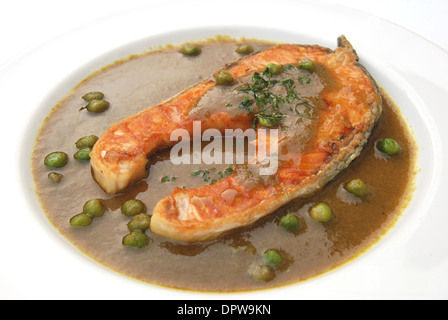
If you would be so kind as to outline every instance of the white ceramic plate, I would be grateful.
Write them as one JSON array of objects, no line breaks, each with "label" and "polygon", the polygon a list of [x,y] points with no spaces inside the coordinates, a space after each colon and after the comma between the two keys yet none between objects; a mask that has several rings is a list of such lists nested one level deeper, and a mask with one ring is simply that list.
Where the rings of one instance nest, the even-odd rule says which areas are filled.
[{"label": "white ceramic plate", "polygon": [[[444,196],[447,192],[446,149],[441,142],[448,138],[448,127],[445,123],[448,94],[448,54],[415,34],[380,19],[342,7],[312,1],[232,1],[219,2],[193,1],[175,1],[140,8],[97,21],[65,34],[17,57],[0,69],[0,89],[3,121],[1,127],[4,152],[2,158],[2,210],[0,226],[0,298],[7,299],[301,299],[353,299],[448,298],[448,221]],[[80,253],[57,232],[46,218],[35,196],[30,169],[30,156],[36,133],[48,112],[71,88],[92,72],[132,53],[141,53],[150,47],[205,38],[223,33],[235,37],[243,36],[284,42],[319,44],[334,49],[338,35],[345,34],[357,50],[361,61],[401,107],[419,144],[417,189],[412,202],[394,228],[377,244],[359,258],[319,277],[301,283],[275,289],[235,294],[205,294],[168,289],[140,282],[115,273]],[[93,39],[95,44],[86,46],[86,39]]]}]

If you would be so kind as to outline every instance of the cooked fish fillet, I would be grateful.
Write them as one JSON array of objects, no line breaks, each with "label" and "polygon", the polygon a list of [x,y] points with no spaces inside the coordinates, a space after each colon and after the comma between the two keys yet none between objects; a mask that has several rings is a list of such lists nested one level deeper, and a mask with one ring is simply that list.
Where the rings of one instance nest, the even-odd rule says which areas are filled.
[{"label": "cooked fish fillet", "polygon": [[[381,97],[375,82],[363,66],[358,63],[358,56],[345,37],[338,37],[338,46],[334,51],[317,45],[300,45],[280,44],[236,61],[215,73],[225,70],[232,74],[234,79],[245,79],[257,72],[263,72],[268,64],[293,65],[305,57],[324,66],[330,71],[338,86],[323,90],[320,97],[324,102],[316,119],[309,120],[313,128],[313,134],[306,143],[306,148],[294,149],[294,132],[290,137],[282,136],[276,141],[280,145],[288,143],[289,148],[282,154],[276,174],[255,184],[247,182],[248,166],[234,166],[234,173],[214,184],[192,189],[176,188],[172,194],[160,200],[154,209],[151,221],[151,232],[175,240],[190,242],[211,240],[232,229],[248,225],[271,213],[292,199],[309,196],[317,191],[351,163],[361,152],[381,112]],[[121,192],[138,180],[145,177],[148,157],[161,148],[172,146],[175,142],[170,141],[170,133],[179,127],[192,133],[194,120],[198,120],[193,115],[199,101],[217,87],[215,80],[210,79],[188,88],[171,99],[124,119],[107,130],[96,143],[91,154],[91,166],[94,179],[108,193]],[[202,129],[215,128],[221,130],[232,128],[252,128],[257,111],[233,114],[220,109],[201,118]],[[297,139],[304,133],[300,132],[296,134]]]}]

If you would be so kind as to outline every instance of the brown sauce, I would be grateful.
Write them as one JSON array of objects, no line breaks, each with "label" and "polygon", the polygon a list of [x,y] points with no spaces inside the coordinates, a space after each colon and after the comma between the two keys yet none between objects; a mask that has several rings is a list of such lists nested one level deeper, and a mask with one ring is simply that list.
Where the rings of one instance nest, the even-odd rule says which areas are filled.
[{"label": "brown sauce", "polygon": [[[330,270],[354,258],[378,241],[393,225],[402,212],[412,194],[416,145],[396,105],[384,94],[383,113],[366,147],[358,159],[320,192],[311,198],[293,201],[252,226],[230,232],[220,239],[203,243],[185,244],[162,238],[148,232],[150,243],[141,249],[123,247],[122,238],[128,233],[127,224],[130,219],[121,214],[119,209],[124,200],[138,198],[146,204],[149,215],[158,200],[170,194],[174,187],[192,188],[206,184],[224,172],[228,165],[210,165],[198,164],[175,166],[169,161],[169,150],[162,151],[152,157],[148,178],[139,182],[125,193],[113,196],[105,194],[92,179],[89,163],[77,161],[71,158],[65,168],[50,170],[43,165],[44,156],[53,151],[64,151],[70,156],[76,152],[75,142],[81,137],[92,134],[99,136],[110,126],[123,118],[167,99],[184,89],[206,78],[223,65],[241,57],[235,51],[238,41],[227,40],[203,42],[201,55],[197,57],[184,57],[176,47],[131,57],[98,71],[76,86],[50,113],[37,136],[32,158],[32,166],[37,195],[48,218],[64,237],[81,251],[100,263],[125,275],[150,283],[182,289],[208,291],[239,291],[275,287],[305,280]],[[271,281],[255,281],[246,274],[249,266],[258,260],[264,251],[273,248],[279,250],[285,260]],[[81,211],[84,203],[91,198],[101,198],[107,209],[106,214],[85,228],[74,228],[69,225],[70,218]],[[102,114],[93,115],[79,109],[85,105],[81,97],[89,91],[102,91],[112,106]],[[331,222],[322,224],[311,219],[308,213],[309,206],[324,201],[332,207],[335,216]],[[369,186],[369,195],[360,201],[347,195],[341,186],[355,178],[360,178]],[[375,142],[385,137],[392,137],[400,143],[401,152],[393,158],[384,157],[376,151]],[[277,225],[279,218],[286,213],[293,213],[299,217],[300,228],[291,234]],[[46,176],[51,171],[57,171],[65,175],[60,183],[51,183]],[[260,41],[250,41],[257,51],[271,44]],[[320,79],[328,79],[326,86],[336,86],[322,68]],[[191,176],[192,172],[206,169],[210,172],[205,180],[203,175]],[[160,182],[163,176],[176,176],[176,181]],[[312,96],[315,92],[302,93]]]}]

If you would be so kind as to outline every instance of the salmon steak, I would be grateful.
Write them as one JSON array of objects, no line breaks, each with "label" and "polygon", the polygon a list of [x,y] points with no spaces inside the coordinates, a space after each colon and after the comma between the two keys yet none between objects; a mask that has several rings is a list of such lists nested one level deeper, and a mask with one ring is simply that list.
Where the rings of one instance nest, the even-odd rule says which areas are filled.
[{"label": "salmon steak", "polygon": [[[193,134],[194,124],[199,122],[201,130],[216,129],[224,134],[228,129],[255,130],[255,151],[270,150],[263,160],[251,158],[244,163],[232,164],[227,175],[215,183],[189,189],[175,188],[171,194],[159,200],[152,213],[150,230],[155,234],[177,241],[192,242],[212,240],[231,230],[250,225],[294,199],[308,197],[317,192],[356,159],[364,147],[382,111],[382,102],[380,92],[374,80],[361,64],[355,51],[345,36],[340,36],[335,50],[316,45],[279,44],[249,55],[223,67],[208,78],[188,88],[171,98],[128,117],[113,125],[98,139],[90,155],[93,178],[106,193],[113,194],[122,192],[148,175],[148,159],[157,151],[174,146],[177,142],[171,139],[171,133],[177,129]],[[274,168],[266,174],[261,174],[262,169]]]}]

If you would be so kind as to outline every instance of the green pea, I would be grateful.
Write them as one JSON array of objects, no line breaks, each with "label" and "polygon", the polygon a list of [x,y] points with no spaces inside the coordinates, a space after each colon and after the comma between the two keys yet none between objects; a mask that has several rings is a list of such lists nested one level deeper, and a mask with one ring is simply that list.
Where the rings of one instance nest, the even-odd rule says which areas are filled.
[{"label": "green pea", "polygon": [[314,64],[312,60],[308,58],[303,58],[298,62],[297,66],[299,69],[310,70],[313,68]]},{"label": "green pea", "polygon": [[53,168],[58,168],[62,167],[66,165],[68,161],[68,157],[66,153],[57,151],[58,152],[53,152],[47,155],[44,160],[44,164],[48,167]]},{"label": "green pea", "polygon": [[218,85],[230,85],[233,83],[234,79],[231,73],[227,71],[221,71],[220,73],[215,76],[215,80]]},{"label": "green pea", "polygon": [[299,227],[299,222],[297,218],[294,214],[290,213],[288,213],[281,218],[279,222],[279,226],[283,227],[285,230],[290,231],[294,231],[298,229]]},{"label": "green pea", "polygon": [[147,230],[150,226],[150,220],[151,222],[150,216],[144,213],[140,213],[132,218],[130,222],[127,225],[129,231],[143,231]]},{"label": "green pea", "polygon": [[93,100],[102,100],[104,98],[104,94],[100,92],[94,91],[88,93],[81,97],[87,102],[89,102]]},{"label": "green pea", "polygon": [[77,151],[74,155],[74,159],[79,160],[90,160],[90,154],[92,150],[92,148],[88,147],[84,147]]},{"label": "green pea", "polygon": [[98,137],[94,135],[88,135],[90,136],[85,136],[77,140],[75,144],[78,149],[80,149],[86,147],[92,148],[97,141],[98,139]]},{"label": "green pea", "polygon": [[271,280],[274,276],[274,273],[271,267],[267,266],[268,265],[252,264],[248,269],[248,274],[253,280],[260,281],[267,281]]},{"label": "green pea", "polygon": [[283,258],[282,257],[277,251],[273,249],[269,249],[263,254],[263,258],[266,264],[272,268],[276,268],[280,266],[283,262]]},{"label": "green pea", "polygon": [[200,54],[201,52],[200,46],[199,48],[198,46],[191,44],[187,44],[182,48],[182,52],[184,55],[191,56],[196,56]]},{"label": "green pea", "polygon": [[310,212],[310,216],[315,220],[319,222],[327,222],[331,220],[333,216],[333,213],[331,209],[327,204],[323,203],[319,203],[311,208]]},{"label": "green pea", "polygon": [[105,209],[102,203],[99,199],[91,199],[86,202],[83,207],[83,213],[85,213],[94,218],[103,216],[105,211]]},{"label": "green pea", "polygon": [[236,52],[240,54],[245,55],[252,53],[254,51],[252,46],[248,44],[243,44],[237,47]]},{"label": "green pea", "polygon": [[272,75],[277,75],[281,73],[282,69],[278,64],[273,63],[269,63],[266,67]]},{"label": "green pea", "polygon": [[262,117],[258,117],[258,122],[261,126],[266,127],[271,127],[275,126],[275,122],[274,124],[270,119]]},{"label": "green pea", "polygon": [[87,106],[88,107],[86,107],[89,112],[96,113],[101,113],[105,111],[109,108],[110,105],[108,101],[102,100],[91,100]]},{"label": "green pea", "polygon": [[368,189],[365,183],[360,179],[354,179],[352,180],[346,184],[345,189],[350,193],[358,197],[363,197],[367,195],[368,191]]},{"label": "green pea", "polygon": [[62,180],[63,176],[62,174],[55,172],[50,172],[49,174],[48,172],[48,176],[49,180],[53,182],[54,183],[58,183]]},{"label": "green pea", "polygon": [[142,248],[148,244],[149,240],[148,236],[144,233],[140,231],[132,231],[124,237],[123,236],[122,242],[123,246],[137,248]]},{"label": "green pea", "polygon": [[121,212],[126,216],[134,216],[138,214],[146,212],[146,207],[143,203],[143,202],[137,199],[130,199],[123,203],[121,207]]},{"label": "green pea", "polygon": [[93,218],[87,214],[85,213],[81,213],[76,215],[70,219],[70,225],[76,227],[82,227],[89,226],[92,222]]},{"label": "green pea", "polygon": [[398,142],[391,138],[386,138],[382,140],[381,141],[379,145],[379,150],[384,153],[390,156],[393,156],[397,154],[400,150],[400,146],[398,143]]}]

